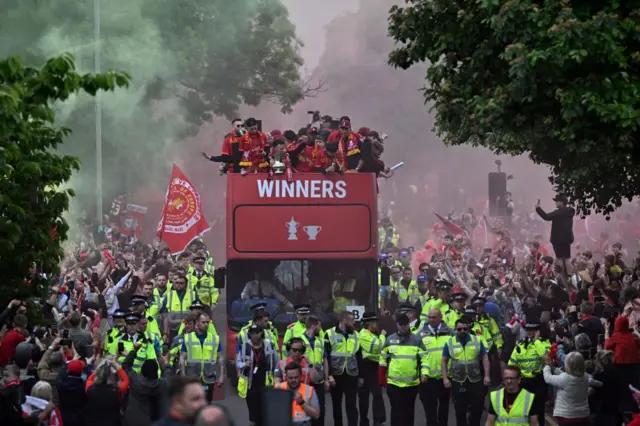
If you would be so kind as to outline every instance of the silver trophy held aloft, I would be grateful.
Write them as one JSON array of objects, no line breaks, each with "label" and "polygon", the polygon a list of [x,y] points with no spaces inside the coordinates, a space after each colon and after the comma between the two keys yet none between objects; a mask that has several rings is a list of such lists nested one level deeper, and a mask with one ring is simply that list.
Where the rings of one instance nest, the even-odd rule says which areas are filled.
[{"label": "silver trophy held aloft", "polygon": [[284,154],[285,153],[275,153],[274,155],[274,159],[272,167],[273,173],[277,175],[281,175],[285,173]]}]

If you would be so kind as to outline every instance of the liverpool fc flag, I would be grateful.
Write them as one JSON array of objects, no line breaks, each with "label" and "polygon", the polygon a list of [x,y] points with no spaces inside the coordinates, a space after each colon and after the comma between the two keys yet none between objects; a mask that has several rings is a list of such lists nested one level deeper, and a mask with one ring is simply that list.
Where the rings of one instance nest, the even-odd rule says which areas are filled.
[{"label": "liverpool fc flag", "polygon": [[157,233],[158,237],[165,242],[173,255],[183,252],[191,241],[197,238],[210,228],[203,214],[201,199],[196,189],[176,164],[174,165]]}]

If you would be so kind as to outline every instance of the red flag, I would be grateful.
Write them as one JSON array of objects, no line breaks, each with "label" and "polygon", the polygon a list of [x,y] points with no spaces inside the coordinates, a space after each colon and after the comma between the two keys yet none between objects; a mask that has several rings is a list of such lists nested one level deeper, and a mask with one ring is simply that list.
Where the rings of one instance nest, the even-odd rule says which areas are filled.
[{"label": "red flag", "polygon": [[453,235],[454,237],[458,235],[463,235],[466,233],[464,229],[448,220],[437,213],[434,212],[434,213],[440,221],[444,224],[445,228],[449,234]]},{"label": "red flag", "polygon": [[198,192],[178,166],[174,164],[172,173],[158,229],[157,234],[168,246],[172,254],[177,254],[185,250],[191,241],[210,229],[202,211],[202,203]]},{"label": "red flag", "polygon": [[147,207],[145,207],[133,204],[126,204],[126,210],[120,219],[120,234],[132,237],[138,238],[139,234],[141,230],[143,221],[147,211]]}]

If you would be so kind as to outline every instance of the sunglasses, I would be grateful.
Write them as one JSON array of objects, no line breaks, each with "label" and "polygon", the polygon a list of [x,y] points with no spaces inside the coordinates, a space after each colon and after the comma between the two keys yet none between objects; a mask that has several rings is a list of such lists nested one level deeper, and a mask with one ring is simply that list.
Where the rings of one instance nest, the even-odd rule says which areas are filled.
[{"label": "sunglasses", "polygon": [[438,316],[428,316],[429,319],[433,319],[438,318]]},{"label": "sunglasses", "polygon": [[303,353],[304,352],[304,348],[291,348],[291,351],[299,353]]},{"label": "sunglasses", "polygon": [[240,129],[244,127],[244,124],[240,123],[238,124],[236,124],[235,127],[236,129]]},{"label": "sunglasses", "polygon": [[460,327],[455,330],[459,331],[468,331],[468,327]]}]

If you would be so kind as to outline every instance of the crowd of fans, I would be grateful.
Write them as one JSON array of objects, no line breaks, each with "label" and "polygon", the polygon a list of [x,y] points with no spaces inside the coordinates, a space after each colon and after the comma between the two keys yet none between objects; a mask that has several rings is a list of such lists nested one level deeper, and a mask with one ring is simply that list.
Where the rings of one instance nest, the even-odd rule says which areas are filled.
[{"label": "crowd of fans", "polygon": [[[387,313],[393,313],[405,300],[421,308],[420,300],[428,293],[449,301],[457,294],[462,303],[446,305],[446,310],[459,309],[473,325],[480,323],[487,314],[494,319],[500,331],[501,341],[496,354],[503,368],[491,370],[495,373],[514,363],[511,357],[518,343],[537,340],[548,342],[550,350],[545,360],[544,379],[551,392],[547,406],[548,412],[567,424],[620,425],[638,411],[637,403],[640,367],[640,292],[640,253],[633,253],[634,247],[627,251],[622,243],[598,244],[594,241],[582,242],[578,250],[564,262],[554,256],[554,248],[542,234],[547,232],[543,219],[549,219],[549,215],[514,214],[514,220],[476,216],[472,209],[458,216],[453,212],[435,224],[423,249],[403,248],[401,237],[389,219],[382,220],[380,230],[382,250],[381,263],[391,268],[391,290],[397,296],[385,298]],[[448,282],[455,286],[452,293],[441,294],[435,284],[441,282]],[[540,324],[535,336],[527,334],[527,323]],[[493,386],[499,385],[501,377],[492,374]],[[573,244],[573,234],[571,227],[560,232],[568,232]],[[482,301],[482,308],[476,310],[478,298]],[[478,325],[476,331],[480,335],[484,330]],[[464,309],[465,301],[473,309]],[[482,231],[482,238],[478,238],[478,230]],[[422,306],[423,320],[427,317]]]}]

